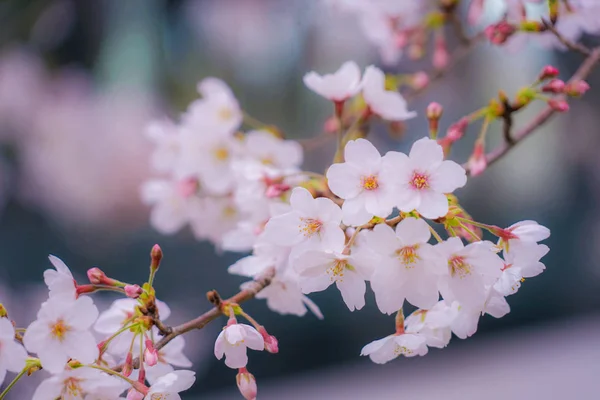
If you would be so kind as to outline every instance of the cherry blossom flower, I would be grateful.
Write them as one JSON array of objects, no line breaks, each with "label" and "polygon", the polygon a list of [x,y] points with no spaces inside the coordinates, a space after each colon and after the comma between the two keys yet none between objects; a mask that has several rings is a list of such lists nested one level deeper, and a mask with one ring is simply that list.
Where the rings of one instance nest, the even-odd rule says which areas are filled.
[{"label": "cherry blossom flower", "polygon": [[360,252],[357,252],[358,258],[354,251],[351,256],[343,254],[345,244],[343,240],[324,250],[309,250],[303,253],[292,262],[299,275],[299,283],[303,293],[310,293],[324,290],[332,284],[335,283],[350,311],[361,309],[365,304],[364,296],[366,289],[365,280],[369,279],[372,272],[369,265],[371,261],[364,257],[360,258]]},{"label": "cherry blossom flower", "polygon": [[265,168],[276,169],[292,172],[296,172],[298,166],[302,163],[303,155],[303,151],[301,146],[298,142],[291,140],[283,140],[277,137],[272,133],[265,130],[254,130],[246,132],[244,136],[242,163],[246,163],[250,161],[260,164]]},{"label": "cherry blossom flower", "polygon": [[427,346],[431,347],[442,348],[446,347],[450,340],[452,331],[451,328],[458,316],[460,305],[456,302],[450,305],[443,300],[439,302],[429,310],[417,310],[405,319],[405,328],[407,333],[417,333],[425,337]]},{"label": "cherry blossom flower", "polygon": [[369,108],[372,113],[377,115],[384,119],[392,121],[402,121],[413,118],[417,115],[414,111],[408,112],[406,101],[401,94],[395,91],[389,91],[385,89],[385,75],[381,70],[373,66],[370,66],[366,68],[362,83],[363,87],[363,97]]},{"label": "cherry blossom flower", "polygon": [[33,395],[32,400],[54,400],[58,398],[62,399],[77,400],[106,400],[120,398],[119,395],[126,389],[127,385],[125,382],[94,369],[90,368],[81,367],[76,369],[67,369],[43,381],[37,388]]},{"label": "cherry blossom flower", "polygon": [[550,230],[544,226],[540,225],[536,222],[531,220],[523,220],[525,221],[520,221],[510,226],[499,233],[500,239],[498,245],[508,250],[514,244],[520,241],[534,243],[547,239],[550,235]]},{"label": "cherry blossom flower", "polygon": [[226,83],[217,78],[209,77],[198,83],[198,91],[203,97],[195,101],[191,104],[183,117],[183,124],[188,125],[215,126],[222,127],[224,132],[232,133],[240,126],[243,119],[243,115],[238,102],[231,90]]},{"label": "cherry blossom flower", "polygon": [[[283,315],[290,314],[298,316],[304,316],[308,308],[319,320],[324,318],[318,306],[306,296],[302,294],[295,271],[287,270],[284,274],[279,274],[274,278],[269,286],[259,292],[255,297],[258,299],[265,299],[269,308],[273,311]],[[246,287],[242,284],[242,288]]]},{"label": "cherry blossom flower", "polygon": [[36,320],[29,325],[23,338],[23,342],[27,350],[37,354],[44,368],[50,372],[57,373],[64,369],[65,364],[71,357],[83,363],[92,363],[98,355],[98,350],[94,336],[89,329],[98,317],[98,310],[90,297],[81,297],[75,300],[67,301],[60,298],[51,298],[43,304],[38,313]]},{"label": "cherry blossom flower", "polygon": [[328,185],[333,193],[345,200],[342,206],[343,216],[343,222],[347,225],[361,225],[366,223],[374,216],[385,218],[390,214],[394,206],[396,186],[395,181],[398,167],[394,162],[394,158],[390,156],[391,152],[382,157],[375,147],[368,141],[363,138],[347,142],[345,149],[345,162],[333,164],[327,172]]},{"label": "cherry blossom flower", "polygon": [[407,218],[398,223],[395,231],[386,224],[378,224],[367,237],[368,242],[373,250],[382,256],[371,278],[371,285],[376,297],[377,305],[382,312],[390,314],[395,312],[402,307],[405,299],[412,304],[419,308],[428,309],[434,306],[439,299],[438,280],[445,271],[445,265],[444,258],[438,254],[434,247],[427,243],[431,236],[428,224],[423,219]]},{"label": "cherry blossom flower", "polygon": [[395,171],[399,184],[397,205],[400,210],[407,212],[415,210],[426,218],[433,219],[445,216],[449,208],[445,193],[451,193],[456,189],[465,185],[467,180],[465,171],[459,164],[449,160],[444,160],[443,149],[436,141],[428,138],[422,138],[414,143],[408,156],[402,153],[394,152],[387,153],[389,157],[393,157],[394,164],[398,166]]},{"label": "cherry blossom flower", "polygon": [[297,186],[292,192],[290,199],[292,210],[288,213],[271,218],[267,223],[263,235],[265,240],[280,246],[295,246],[292,252],[316,247],[320,245],[327,247],[344,240],[344,234],[340,227],[342,216],[342,210],[332,200],[325,198],[314,199],[308,190]]},{"label": "cherry blossom flower", "polygon": [[51,255],[48,258],[56,270],[49,269],[44,271],[44,280],[49,289],[49,295],[51,298],[60,297],[66,300],[71,300],[77,298],[76,287],[76,283],[70,270],[62,260],[55,256]]},{"label": "cherry blossom flower", "polygon": [[25,367],[25,362],[27,357],[27,353],[21,344],[18,343],[15,339],[15,330],[11,322],[6,318],[0,318],[0,386],[1,386],[5,378],[7,371],[18,373]]},{"label": "cherry blossom flower", "polygon": [[177,164],[181,153],[181,142],[178,127],[172,121],[164,119],[155,121],[149,124],[145,131],[146,135],[153,143],[156,146],[151,157],[151,163],[154,169],[160,172],[168,172],[173,170]]},{"label": "cherry blossom flower", "polygon": [[195,372],[188,370],[180,370],[171,372],[161,377],[150,387],[148,392],[144,398],[144,400],[155,400],[160,399],[177,400],[181,400],[179,393],[189,389],[194,383],[196,379],[195,376]]},{"label": "cherry blossom flower", "polygon": [[482,311],[488,295],[487,288],[493,284],[500,276],[504,264],[495,252],[495,246],[490,242],[477,242],[464,246],[463,242],[457,237],[451,237],[446,241],[438,244],[434,247],[442,254],[447,261],[448,273],[441,277],[439,288],[444,299],[448,301],[457,300],[461,305],[470,309]]},{"label": "cherry blossom flower", "polygon": [[[183,351],[185,344],[185,339],[181,336],[176,337],[158,351],[158,361],[155,365],[146,367],[146,378],[151,385],[156,382],[163,376],[174,371],[174,366],[177,367],[188,368],[192,367],[192,362],[184,355]],[[158,337],[158,331],[155,331],[154,338]]]},{"label": "cherry blossom flower", "polygon": [[264,350],[264,339],[256,329],[249,325],[235,323],[225,327],[221,332],[215,342],[214,351],[216,358],[220,360],[225,354],[225,363],[229,368],[236,369],[245,367],[248,361],[246,349],[248,348],[260,351]]},{"label": "cherry blossom flower", "polygon": [[369,356],[372,361],[378,364],[384,364],[402,355],[406,357],[421,356],[427,354],[428,350],[425,337],[418,334],[406,333],[404,334],[395,334],[372,342],[363,347],[361,351],[361,356]]},{"label": "cherry blossom flower", "polygon": [[348,61],[343,64],[334,74],[327,74],[322,76],[313,71],[308,73],[304,77],[304,82],[307,87],[318,94],[326,98],[335,102],[342,102],[354,96],[361,88],[361,72],[356,63],[352,61]]},{"label": "cherry blossom flower", "polygon": [[500,277],[494,285],[495,290],[505,296],[516,293],[520,287],[522,279],[533,277],[538,275],[545,270],[545,266],[540,260],[549,250],[548,246],[538,244],[531,242],[518,242],[512,244],[509,252],[505,249],[503,255],[505,264]]}]

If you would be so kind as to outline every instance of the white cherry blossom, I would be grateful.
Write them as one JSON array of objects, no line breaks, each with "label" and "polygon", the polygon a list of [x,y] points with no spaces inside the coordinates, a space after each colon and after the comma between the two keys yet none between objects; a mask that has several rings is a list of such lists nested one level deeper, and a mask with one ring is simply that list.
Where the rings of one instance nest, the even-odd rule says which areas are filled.
[{"label": "white cherry blossom", "polygon": [[340,227],[342,216],[342,210],[332,200],[325,198],[314,199],[309,191],[298,186],[292,192],[290,199],[292,210],[288,213],[271,218],[266,224],[263,238],[269,242],[281,246],[295,246],[293,251],[298,252],[305,249],[315,248],[321,245],[327,247],[344,240],[344,234]]},{"label": "white cherry blossom", "polygon": [[381,70],[373,66],[370,66],[366,68],[362,83],[363,89],[363,97],[369,108],[372,113],[384,119],[392,121],[401,121],[413,118],[417,115],[415,111],[408,111],[406,101],[401,94],[395,91],[386,90],[385,85],[385,75]]},{"label": "white cherry blossom", "polygon": [[500,276],[504,264],[500,258],[495,252],[495,246],[490,242],[477,242],[464,246],[463,242],[457,237],[452,237],[447,240],[434,246],[447,261],[447,273],[441,278],[439,288],[444,299],[448,301],[457,301],[463,306],[475,310],[483,310],[487,297],[489,288]]},{"label": "white cherry blossom", "polygon": [[[151,385],[156,382],[163,376],[174,371],[174,366],[177,367],[188,368],[192,367],[192,362],[184,355],[183,350],[185,346],[185,339],[181,336],[177,336],[158,351],[158,362],[153,366],[146,366],[146,378]],[[157,331],[155,331],[155,338],[159,338]]]},{"label": "white cherry blossom", "polygon": [[25,362],[27,357],[27,353],[22,345],[15,340],[15,330],[9,319],[5,318],[0,318],[0,386],[2,386],[7,371],[18,373],[25,367]]},{"label": "white cherry blossom", "polygon": [[405,321],[405,328],[407,333],[418,333],[425,337],[427,346],[431,347],[442,348],[446,347],[451,338],[451,327],[458,315],[459,309],[459,305],[455,302],[450,306],[443,300],[439,302],[429,310],[417,310],[407,317]]},{"label": "white cherry blossom", "polygon": [[504,248],[509,250],[512,245],[518,242],[536,243],[546,239],[550,236],[550,231],[547,227],[540,225],[535,221],[529,220],[523,220],[525,221],[520,221],[506,228],[505,231],[509,232],[509,238],[505,240],[504,239],[500,239],[498,244]]},{"label": "white cherry blossom", "polygon": [[303,151],[301,146],[297,141],[289,140],[283,140],[277,137],[272,133],[265,130],[254,130],[247,132],[244,136],[242,162],[252,161],[261,165],[265,168],[284,170],[295,172],[298,166],[302,163],[303,155]]},{"label": "white cherry blossom", "polygon": [[168,119],[154,121],[149,124],[145,131],[146,135],[155,146],[154,150],[151,157],[151,163],[153,168],[160,172],[167,172],[172,171],[175,167],[181,154],[181,141],[178,126]]},{"label": "white cherry blossom", "polygon": [[195,376],[195,372],[188,370],[177,370],[169,373],[161,377],[150,387],[148,392],[144,398],[144,400],[181,400],[179,393],[189,389],[194,383],[196,379]]},{"label": "white cherry blossom", "polygon": [[343,102],[352,97],[361,90],[361,72],[357,64],[351,60],[343,64],[335,73],[331,74],[320,75],[313,71],[306,74],[303,79],[306,86],[313,91],[326,98],[335,102]]},{"label": "white cherry blossom", "polygon": [[54,400],[58,398],[66,400],[111,400],[119,398],[118,396],[126,389],[127,385],[125,382],[106,374],[91,368],[81,367],[76,369],[66,369],[41,382],[37,388],[33,395],[32,400]]},{"label": "white cherry blossom", "polygon": [[378,364],[384,364],[402,355],[406,357],[421,356],[427,354],[428,350],[426,343],[426,339],[423,335],[411,333],[405,333],[403,334],[395,334],[372,342],[363,347],[361,351],[361,356],[369,356],[372,361]]},{"label": "white cherry blossom", "polygon": [[401,221],[397,226],[395,231],[386,224],[377,224],[371,233],[366,236],[370,247],[382,257],[371,278],[371,285],[376,297],[377,305],[382,312],[390,314],[395,312],[402,307],[405,300],[419,308],[428,309],[434,306],[439,299],[438,280],[445,271],[445,260],[438,253],[432,245],[428,244],[431,234],[428,224],[423,220],[410,217]]},{"label": "white cherry blossom", "polygon": [[353,251],[352,255],[343,254],[345,246],[344,239],[326,249],[309,250],[301,254],[293,263],[295,269],[299,275],[299,283],[303,293],[309,293],[323,291],[332,284],[335,283],[350,311],[361,309],[365,304],[364,296],[366,289],[365,280],[368,280],[372,272],[370,268],[370,260],[361,259],[358,251],[359,258]]},{"label": "white cherry blossom", "polygon": [[62,260],[55,256],[51,255],[48,258],[56,270],[48,269],[44,271],[44,280],[49,289],[49,295],[51,298],[60,297],[66,300],[71,300],[77,298],[76,287],[76,283],[70,270]]},{"label": "white cherry blossom", "polygon": [[235,323],[225,327],[221,332],[215,342],[214,351],[216,358],[220,360],[225,354],[225,363],[229,368],[236,369],[245,367],[248,361],[247,352],[247,348],[260,351],[264,350],[264,340],[262,336],[256,329],[249,325]]},{"label": "white cherry blossom", "polygon": [[187,111],[182,118],[185,125],[195,125],[221,127],[223,132],[233,133],[241,125],[243,118],[243,114],[237,100],[231,90],[226,83],[217,78],[209,77],[198,83],[198,91],[203,97],[191,103]]},{"label": "white cherry blossom", "polygon": [[90,329],[98,317],[98,310],[90,297],[81,297],[75,300],[67,301],[60,298],[50,298],[47,302],[43,303],[37,315],[37,319],[29,325],[23,337],[23,341],[28,351],[36,353],[42,364],[43,368],[53,373],[57,373],[63,370],[67,361],[72,358],[84,363],[93,363],[99,354],[95,339]]},{"label": "white cherry blossom", "polygon": [[493,287],[501,294],[505,296],[516,293],[520,287],[522,279],[536,276],[545,270],[545,266],[540,260],[550,250],[547,246],[537,244],[533,242],[516,242],[511,245],[508,252],[505,248],[503,255],[505,264],[500,277]]},{"label": "white cherry blossom", "polygon": [[442,147],[434,140],[427,138],[422,138],[414,143],[408,156],[402,153],[391,152],[387,155],[394,158],[394,164],[398,166],[395,172],[398,185],[398,190],[396,206],[402,211],[407,212],[415,210],[426,218],[433,219],[445,216],[449,208],[447,199],[445,195],[465,185],[467,180],[465,170],[458,164],[453,161],[445,160]]},{"label": "white cherry blossom", "polygon": [[333,193],[345,200],[342,206],[343,216],[343,222],[347,225],[361,225],[366,223],[374,216],[385,218],[391,213],[394,206],[396,186],[395,181],[397,172],[394,158],[390,156],[391,152],[382,157],[376,148],[368,141],[364,139],[358,139],[347,142],[345,149],[345,162],[331,165],[327,172],[328,185]]}]

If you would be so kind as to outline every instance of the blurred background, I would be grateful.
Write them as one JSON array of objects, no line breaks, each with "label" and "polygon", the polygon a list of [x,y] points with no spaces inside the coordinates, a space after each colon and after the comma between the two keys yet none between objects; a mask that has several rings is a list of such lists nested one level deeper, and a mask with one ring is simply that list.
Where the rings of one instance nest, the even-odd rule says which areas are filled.
[{"label": "blurred background", "polygon": [[[139,186],[152,175],[149,166],[150,145],[143,133],[148,121],[166,116],[176,118],[197,95],[196,82],[209,75],[228,81],[246,112],[283,130],[289,139],[307,139],[320,135],[331,110],[328,104],[303,86],[302,77],[307,71],[331,72],[350,59],[362,66],[379,63],[379,56],[358,28],[356,18],[315,0],[0,0],[0,298],[20,328],[29,325],[47,294],[41,278],[50,253],[62,258],[82,282],[89,267],[97,266],[118,279],[140,283],[147,279],[150,248],[158,242],[166,254],[156,283],[158,295],[175,310],[167,322],[175,325],[209,308],[204,293],[212,288],[227,296],[234,293],[244,279],[226,274],[226,268],[241,255],[217,252],[210,244],[195,241],[188,229],[170,237],[161,236],[149,227],[149,209],[140,202]],[[383,399],[490,398],[596,398],[600,385],[596,377],[600,371],[600,207],[600,115],[597,111],[600,103],[600,72],[587,79],[593,89],[581,100],[571,102],[571,112],[554,119],[497,164],[456,194],[476,220],[505,227],[521,219],[533,219],[551,228],[545,274],[525,282],[518,294],[508,297],[512,312],[500,320],[487,316],[481,319],[478,333],[467,342],[454,338],[446,350],[433,349],[422,359],[401,359],[382,367],[358,356],[362,345],[391,333],[394,319],[378,313],[372,293],[367,293],[367,307],[350,314],[336,290],[310,295],[326,316],[322,322],[310,315],[300,318],[270,313],[263,301],[253,301],[244,307],[280,340],[280,354],[252,354],[249,368],[258,380],[261,399]],[[560,67],[562,79],[571,75],[582,60],[580,55],[531,47],[513,53],[482,43],[441,81],[409,105],[421,115],[409,121],[402,139],[390,138],[382,128],[371,135],[378,148],[406,151],[414,140],[427,134],[424,108],[434,100],[445,106],[442,129],[483,105],[502,88],[510,94],[533,80],[546,63]],[[198,380],[184,399],[236,399],[235,373],[213,357],[211,348],[222,325],[215,323],[200,331],[187,334],[187,356],[193,360]],[[333,143],[327,141],[306,153],[305,170],[322,171],[333,155]],[[43,372],[21,383],[10,399],[29,399]],[[429,69],[428,61],[404,60],[387,72],[406,73]],[[452,158],[463,163],[471,153],[476,127],[456,148]],[[490,131],[491,146],[502,138],[499,125]],[[517,124],[526,122],[536,108],[518,117]],[[113,298],[106,295],[97,301],[104,309]]]}]

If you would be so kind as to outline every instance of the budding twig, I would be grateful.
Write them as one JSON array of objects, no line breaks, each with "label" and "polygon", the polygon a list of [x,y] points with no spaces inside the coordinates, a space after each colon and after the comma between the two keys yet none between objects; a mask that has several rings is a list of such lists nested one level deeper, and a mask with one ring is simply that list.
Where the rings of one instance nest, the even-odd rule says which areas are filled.
[{"label": "budding twig", "polygon": [[[506,141],[496,149],[486,155],[486,158],[488,166],[501,158],[516,145],[548,121],[556,112],[552,107],[546,107],[528,124],[514,134],[509,134],[513,141]],[[570,79],[569,82],[573,82],[584,79],[590,74],[600,61],[600,47],[592,50],[587,58],[583,62],[578,69]],[[470,173],[467,163],[462,166]]]},{"label": "budding twig", "polygon": [[586,56],[590,56],[592,54],[592,50],[582,44],[573,42],[564,37],[555,27],[551,22],[543,18],[542,17],[542,22],[546,30],[550,31],[559,41],[569,49],[580,53]]}]

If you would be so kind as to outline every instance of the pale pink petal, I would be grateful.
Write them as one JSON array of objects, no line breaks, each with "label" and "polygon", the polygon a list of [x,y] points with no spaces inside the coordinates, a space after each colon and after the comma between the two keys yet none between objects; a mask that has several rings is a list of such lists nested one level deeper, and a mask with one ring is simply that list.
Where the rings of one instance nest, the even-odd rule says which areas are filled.
[{"label": "pale pink petal", "polygon": [[432,190],[421,190],[420,193],[421,198],[421,202],[416,210],[424,217],[430,219],[434,219],[438,218],[443,217],[448,213],[449,208],[448,199],[444,194],[436,192]]}]

